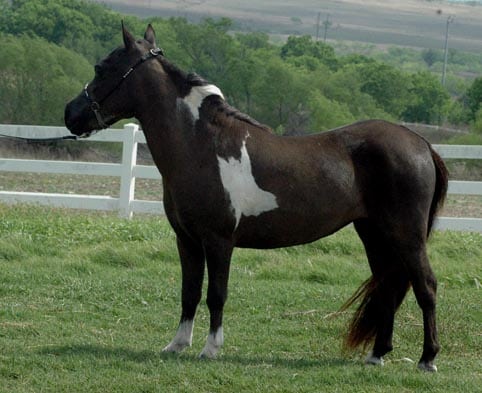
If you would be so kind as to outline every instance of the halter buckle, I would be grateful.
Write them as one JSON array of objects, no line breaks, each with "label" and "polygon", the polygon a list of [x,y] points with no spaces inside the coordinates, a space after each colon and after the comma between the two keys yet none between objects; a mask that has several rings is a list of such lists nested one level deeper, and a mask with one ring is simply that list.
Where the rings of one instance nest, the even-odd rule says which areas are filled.
[{"label": "halter buckle", "polygon": [[159,55],[163,55],[164,53],[162,49],[160,48],[156,48],[154,49],[150,49],[149,51],[151,55],[155,57]]}]

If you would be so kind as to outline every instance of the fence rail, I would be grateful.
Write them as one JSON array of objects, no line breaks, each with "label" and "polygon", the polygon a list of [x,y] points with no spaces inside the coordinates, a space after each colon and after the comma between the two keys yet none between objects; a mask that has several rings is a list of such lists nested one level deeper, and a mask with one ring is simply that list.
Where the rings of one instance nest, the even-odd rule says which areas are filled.
[{"label": "fence rail", "polygon": [[[98,210],[118,211],[121,216],[129,218],[135,213],[163,214],[164,210],[162,201],[148,201],[135,199],[135,178],[162,179],[155,166],[137,165],[137,147],[139,143],[146,143],[144,136],[136,124],[127,124],[122,131],[109,129],[91,137],[88,141],[113,142],[119,142],[123,144],[122,162],[118,164],[105,163],[10,159],[0,158],[0,171],[87,175],[120,177],[120,189],[119,198],[95,195],[82,195],[4,191],[0,191],[0,201],[7,203],[31,203],[68,208]],[[65,136],[70,134],[65,127],[26,126],[22,125],[0,125],[0,134],[19,137],[32,138],[52,138]],[[482,218],[439,217],[435,224],[437,229],[461,230],[482,232]],[[482,159],[482,146],[446,145],[433,145],[443,158]],[[482,181],[460,181],[454,180],[449,182],[448,194],[482,195]]]}]

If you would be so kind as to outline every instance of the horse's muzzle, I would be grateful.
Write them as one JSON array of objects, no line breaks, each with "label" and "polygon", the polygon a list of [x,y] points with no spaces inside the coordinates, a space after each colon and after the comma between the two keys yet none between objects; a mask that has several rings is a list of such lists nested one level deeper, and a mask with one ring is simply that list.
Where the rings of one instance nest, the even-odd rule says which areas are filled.
[{"label": "horse's muzzle", "polygon": [[88,102],[82,97],[80,96],[75,99],[71,101],[66,105],[64,113],[64,121],[66,126],[72,134],[79,136],[83,136],[85,134],[89,134],[93,132],[95,128],[92,123],[94,123],[92,117],[93,117],[88,109]]}]

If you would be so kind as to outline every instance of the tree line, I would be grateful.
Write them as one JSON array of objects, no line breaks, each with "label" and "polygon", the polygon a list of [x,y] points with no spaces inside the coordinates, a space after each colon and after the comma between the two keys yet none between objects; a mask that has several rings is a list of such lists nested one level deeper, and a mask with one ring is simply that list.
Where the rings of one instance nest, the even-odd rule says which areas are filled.
[{"label": "tree line", "polygon": [[447,119],[453,123],[482,122],[481,102],[482,92],[482,78],[477,78],[461,96],[454,100],[441,84],[438,77],[427,70],[408,72],[374,58],[355,54],[343,56],[337,55],[333,47],[306,36],[291,36],[282,44],[273,44],[267,34],[257,32],[232,34],[232,22],[225,18],[214,20],[209,18],[198,24],[192,24],[181,18],[153,18],[146,20],[119,14],[102,5],[86,0],[0,0],[0,118],[0,123],[63,124],[63,109],[66,102],[80,91],[84,83],[92,78],[94,64],[121,43],[120,24],[122,19],[135,35],[142,35],[147,22],[152,23],[156,31],[159,45],[163,47],[167,57],[183,69],[194,71],[219,86],[231,104],[283,134],[305,133],[324,130],[361,119],[380,118],[395,121],[437,123]]}]

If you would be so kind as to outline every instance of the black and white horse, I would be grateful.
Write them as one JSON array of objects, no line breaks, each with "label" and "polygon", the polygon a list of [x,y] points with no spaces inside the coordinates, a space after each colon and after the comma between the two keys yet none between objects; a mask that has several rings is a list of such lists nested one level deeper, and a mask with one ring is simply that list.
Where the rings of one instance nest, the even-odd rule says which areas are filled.
[{"label": "black and white horse", "polygon": [[383,121],[365,121],[319,134],[300,137],[279,137],[261,124],[227,104],[220,89],[193,74],[187,74],[172,64],[156,46],[154,31],[149,24],[143,39],[137,40],[123,27],[124,45],[116,49],[95,67],[95,77],[76,98],[65,107],[65,123],[75,135],[86,135],[124,118],[136,117],[140,122],[156,165],[163,177],[165,213],[176,234],[182,270],[182,311],[177,334],[164,351],[178,352],[191,345],[194,317],[201,295],[205,266],[208,274],[207,304],[210,312],[210,331],[201,356],[214,358],[223,343],[222,315],[226,299],[231,256],[234,247],[263,248],[285,247],[310,242],[331,234],[352,222],[365,247],[372,275],[349,302],[362,299],[353,319],[347,339],[350,348],[375,341],[367,363],[381,364],[383,355],[392,350],[392,336],[395,313],[411,285],[423,313],[424,343],[419,368],[435,372],[434,358],[439,350],[436,326],[436,280],[427,258],[426,243],[435,215],[445,196],[447,188],[447,171],[442,161],[427,141],[406,128]]}]

